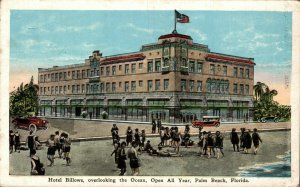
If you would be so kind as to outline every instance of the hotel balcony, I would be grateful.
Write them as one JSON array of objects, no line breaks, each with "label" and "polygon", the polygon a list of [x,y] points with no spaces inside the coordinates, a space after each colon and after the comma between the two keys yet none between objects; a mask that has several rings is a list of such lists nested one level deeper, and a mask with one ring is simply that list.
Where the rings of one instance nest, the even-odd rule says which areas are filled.
[{"label": "hotel balcony", "polygon": [[89,77],[89,83],[98,82],[100,82],[100,76],[92,76],[94,77]]},{"label": "hotel balcony", "polygon": [[170,72],[170,67],[168,66],[164,66],[166,67],[162,67],[161,70],[162,74],[166,74]]},{"label": "hotel balcony", "polygon": [[182,66],[181,65],[180,70],[181,74],[188,75],[189,74],[188,71],[189,70],[188,67]]}]

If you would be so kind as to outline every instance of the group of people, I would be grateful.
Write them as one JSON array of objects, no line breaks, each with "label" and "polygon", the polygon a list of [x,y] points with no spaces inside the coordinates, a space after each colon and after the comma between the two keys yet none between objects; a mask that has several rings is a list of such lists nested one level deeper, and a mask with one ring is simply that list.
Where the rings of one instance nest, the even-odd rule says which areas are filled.
[{"label": "group of people", "polygon": [[241,128],[241,133],[240,138],[238,135],[235,128],[233,128],[231,133],[230,134],[230,139],[233,146],[233,150],[239,152],[241,151],[247,154],[248,153],[249,153],[252,147],[252,142],[253,144],[253,153],[256,155],[258,151],[260,143],[262,143],[262,140],[259,135],[256,128],[253,129],[253,132],[251,136],[250,132],[251,134],[251,130],[250,129],[246,130],[245,128]]},{"label": "group of people", "polygon": [[[130,163],[130,167],[132,171],[132,175],[139,175],[139,173],[140,161],[138,156],[138,152],[140,153],[144,148],[144,144],[146,136],[145,134],[145,130],[143,130],[140,134],[139,129],[135,129],[134,133],[130,126],[127,128],[126,135],[126,142],[124,141],[120,143],[120,139],[118,133],[119,130],[115,123],[113,126],[111,130],[114,148],[113,153],[112,151],[111,156],[115,154],[115,164],[117,164],[117,168],[121,170],[119,175],[124,175],[126,172],[126,161],[128,156]],[[125,147],[130,145],[130,146],[126,153],[125,149]]]},{"label": "group of people", "polygon": [[49,139],[47,140],[46,145],[48,147],[47,154],[47,158],[50,162],[51,163],[47,166],[53,166],[54,162],[55,154],[57,150],[58,154],[58,157],[61,158],[63,157],[64,160],[66,160],[66,165],[69,166],[71,162],[70,154],[71,146],[71,139],[70,139],[68,134],[64,132],[60,134],[59,135],[59,131],[56,131],[55,134],[51,134]]},{"label": "group of people", "polygon": [[[212,154],[218,159],[220,158],[220,152],[224,158],[223,146],[223,142],[224,138],[223,133],[222,135],[220,131],[216,131],[215,135],[212,134],[211,131],[206,132],[206,131],[201,132],[202,128],[199,128],[199,142],[198,144],[200,148],[200,156],[208,155],[206,156],[209,158],[211,158]],[[216,152],[217,150],[217,154],[216,156]]]}]

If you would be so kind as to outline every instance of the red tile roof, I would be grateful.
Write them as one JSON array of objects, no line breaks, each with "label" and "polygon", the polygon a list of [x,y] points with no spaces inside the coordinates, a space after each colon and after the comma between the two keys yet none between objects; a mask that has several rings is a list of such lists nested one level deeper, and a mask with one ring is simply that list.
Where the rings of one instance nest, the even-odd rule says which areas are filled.
[{"label": "red tile roof", "polygon": [[251,59],[244,59],[231,57],[218,55],[213,54],[209,54],[205,57],[208,59],[217,60],[223,61],[238,62],[243,63],[252,64],[256,65],[255,64]]},{"label": "red tile roof", "polygon": [[142,59],[146,58],[145,57],[142,53],[138,54],[135,54],[123,56],[111,57],[106,58],[100,61],[102,65],[103,64],[106,64],[115,62],[124,61],[132,61]]}]

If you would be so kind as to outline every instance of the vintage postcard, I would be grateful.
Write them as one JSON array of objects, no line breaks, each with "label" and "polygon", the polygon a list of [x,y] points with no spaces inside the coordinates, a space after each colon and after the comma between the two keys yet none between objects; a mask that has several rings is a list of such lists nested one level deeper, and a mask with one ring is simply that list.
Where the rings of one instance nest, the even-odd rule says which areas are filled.
[{"label": "vintage postcard", "polygon": [[300,6],[299,2],[267,1],[171,1],[88,1],[45,1],[30,0],[22,2],[1,1],[1,143],[1,186],[185,186],[299,186],[299,34]]}]

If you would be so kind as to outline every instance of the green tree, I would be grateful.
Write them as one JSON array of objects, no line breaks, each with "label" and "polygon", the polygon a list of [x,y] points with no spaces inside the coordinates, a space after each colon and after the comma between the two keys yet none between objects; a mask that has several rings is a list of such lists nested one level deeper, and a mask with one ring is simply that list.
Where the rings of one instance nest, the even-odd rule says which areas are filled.
[{"label": "green tree", "polygon": [[24,115],[28,115],[29,113],[33,113],[37,114],[38,110],[38,85],[34,84],[34,80],[32,75],[30,82],[24,86],[22,82],[19,87],[14,91],[10,93],[10,114],[13,115],[19,115],[17,116]]}]

